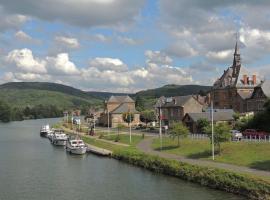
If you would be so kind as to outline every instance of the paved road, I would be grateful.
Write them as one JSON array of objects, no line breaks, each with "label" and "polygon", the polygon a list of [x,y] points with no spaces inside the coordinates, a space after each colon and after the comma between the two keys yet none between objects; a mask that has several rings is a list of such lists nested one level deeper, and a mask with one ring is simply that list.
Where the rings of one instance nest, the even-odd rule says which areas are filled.
[{"label": "paved road", "polygon": [[212,167],[229,170],[242,173],[249,174],[262,177],[269,179],[270,177],[270,172],[261,170],[258,170],[242,166],[240,166],[229,164],[215,162],[203,160],[195,159],[190,159],[183,156],[176,155],[167,153],[160,151],[153,150],[151,147],[152,142],[155,137],[150,137],[152,138],[147,138],[145,139],[137,145],[137,148],[144,152],[148,154],[155,155],[165,158],[173,159],[179,161],[195,165],[205,166]]}]

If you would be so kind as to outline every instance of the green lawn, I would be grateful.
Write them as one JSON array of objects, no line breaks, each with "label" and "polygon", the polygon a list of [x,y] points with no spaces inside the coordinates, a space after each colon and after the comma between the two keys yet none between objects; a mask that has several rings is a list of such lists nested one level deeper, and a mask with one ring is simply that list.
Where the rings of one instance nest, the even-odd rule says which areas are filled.
[{"label": "green lawn", "polygon": [[[270,143],[258,143],[236,142],[230,142],[222,144],[222,152],[220,156],[216,154],[216,161],[219,162],[229,163],[239,165],[247,166],[253,168],[265,170],[270,171]],[[195,140],[185,139],[180,141],[180,147],[177,147],[177,140],[173,140],[170,138],[164,138],[163,143],[163,151],[174,154],[185,156],[189,158],[211,160],[211,148],[209,140]],[[152,145],[153,149],[159,149],[160,143],[159,139],[155,139]]]},{"label": "green lawn", "polygon": [[[125,134],[120,134],[119,137],[119,141],[118,141],[119,143],[130,144],[130,136],[127,134],[123,135]],[[132,135],[132,141],[131,145],[134,146],[135,146],[144,138],[140,135]],[[115,135],[110,135],[108,136],[104,135],[103,139],[112,141],[116,141],[115,140],[117,136],[117,134]]]}]

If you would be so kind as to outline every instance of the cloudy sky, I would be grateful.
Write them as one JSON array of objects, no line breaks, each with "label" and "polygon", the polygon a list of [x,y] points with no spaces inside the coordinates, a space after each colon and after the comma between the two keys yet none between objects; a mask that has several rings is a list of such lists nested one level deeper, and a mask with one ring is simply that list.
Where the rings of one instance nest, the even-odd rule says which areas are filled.
[{"label": "cloudy sky", "polygon": [[232,58],[237,32],[239,33],[242,61],[243,65],[250,70],[258,73],[266,79],[270,79],[270,12],[270,0],[228,0],[224,1],[208,0],[89,0],[0,0],[0,83],[15,81],[44,81],[61,83],[69,85],[85,90],[120,92],[133,92],[144,89],[157,87],[167,84],[195,84],[212,85],[215,79],[228,67],[232,64]]}]

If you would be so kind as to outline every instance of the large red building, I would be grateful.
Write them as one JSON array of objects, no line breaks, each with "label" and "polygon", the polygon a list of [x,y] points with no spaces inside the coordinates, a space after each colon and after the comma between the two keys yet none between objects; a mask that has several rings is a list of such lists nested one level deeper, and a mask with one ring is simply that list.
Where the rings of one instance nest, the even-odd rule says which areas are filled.
[{"label": "large red building", "polygon": [[[263,109],[263,104],[267,101],[267,96],[262,89],[263,81],[259,79],[257,75],[249,72],[242,66],[241,61],[241,57],[239,52],[238,43],[236,42],[234,54],[233,63],[229,68],[227,68],[219,79],[217,79],[213,86],[211,93],[211,97],[213,101],[215,108],[224,109],[232,109],[237,112],[243,113],[244,112],[251,112],[249,111],[257,112]],[[259,91],[263,93],[259,96],[252,93]],[[252,105],[257,103],[259,102],[259,105]],[[260,98],[259,100],[256,98]]]}]

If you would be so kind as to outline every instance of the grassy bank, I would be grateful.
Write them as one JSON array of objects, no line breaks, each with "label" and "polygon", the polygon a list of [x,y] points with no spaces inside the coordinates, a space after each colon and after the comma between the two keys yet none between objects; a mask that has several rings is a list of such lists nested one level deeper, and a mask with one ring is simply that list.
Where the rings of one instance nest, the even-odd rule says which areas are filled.
[{"label": "grassy bank", "polygon": [[[107,135],[109,136],[103,135],[105,136],[101,138],[107,140],[112,141],[117,141],[121,143],[128,144],[130,144],[130,139],[128,134],[120,134],[119,137],[116,133],[116,135]],[[141,135],[132,135],[132,138],[131,145],[137,145],[141,140],[142,142],[143,136]]]},{"label": "grassy bank", "polygon": [[[258,169],[270,171],[270,143],[238,142],[230,142],[222,144],[222,154],[215,157],[216,161],[219,162],[228,163],[232,164],[245,166]],[[194,140],[186,139],[182,140],[179,148],[177,145],[177,140],[173,141],[171,138],[164,138],[163,143],[163,151],[167,153],[171,153],[173,154],[185,156],[189,158],[211,160],[211,149],[209,140]],[[152,147],[155,149],[158,149],[160,145],[160,142],[157,138],[153,143]]]},{"label": "grassy bank", "polygon": [[114,151],[113,157],[119,160],[150,170],[155,172],[169,175],[173,176],[205,186],[215,189],[226,191],[232,193],[241,195],[247,197],[251,199],[256,199],[261,200],[270,199],[270,184],[261,180],[223,170],[197,166],[192,165],[158,157],[156,156],[147,155],[147,154],[132,150],[122,150],[124,149]]}]

